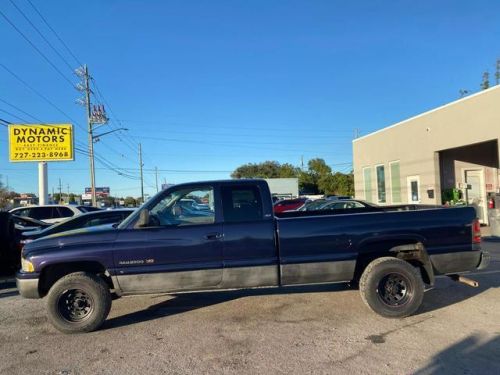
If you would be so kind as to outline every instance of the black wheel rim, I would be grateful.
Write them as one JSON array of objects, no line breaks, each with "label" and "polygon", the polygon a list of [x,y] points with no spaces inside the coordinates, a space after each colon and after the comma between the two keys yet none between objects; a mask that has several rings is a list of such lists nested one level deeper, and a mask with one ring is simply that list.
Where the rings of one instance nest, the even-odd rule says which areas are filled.
[{"label": "black wheel rim", "polygon": [[397,273],[391,273],[384,276],[380,281],[378,285],[377,293],[381,301],[386,305],[392,307],[397,307],[402,306],[409,302],[413,295],[413,289],[410,280],[404,275]]},{"label": "black wheel rim", "polygon": [[84,291],[80,289],[71,289],[63,292],[58,299],[58,309],[62,317],[67,321],[73,323],[77,323],[86,320],[92,313],[94,309],[94,303],[92,297]]}]

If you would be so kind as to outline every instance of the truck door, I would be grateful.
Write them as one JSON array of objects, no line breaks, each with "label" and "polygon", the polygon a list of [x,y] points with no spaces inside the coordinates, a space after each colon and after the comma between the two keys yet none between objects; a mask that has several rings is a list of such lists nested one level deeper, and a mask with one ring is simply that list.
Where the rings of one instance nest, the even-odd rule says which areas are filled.
[{"label": "truck door", "polygon": [[181,186],[177,189],[168,190],[145,209],[149,209],[149,223],[146,227],[128,229],[121,231],[114,253],[117,280],[124,293],[145,292],[164,292],[201,289],[218,287],[222,280],[222,225],[217,218],[216,193],[213,185],[201,186]]},{"label": "truck door", "polygon": [[275,242],[275,229],[273,214],[264,212],[262,201],[262,193],[257,185],[237,185],[229,184],[221,187],[223,214],[223,279],[221,287],[226,288],[236,288],[266,286],[274,286],[279,284],[277,248]]}]

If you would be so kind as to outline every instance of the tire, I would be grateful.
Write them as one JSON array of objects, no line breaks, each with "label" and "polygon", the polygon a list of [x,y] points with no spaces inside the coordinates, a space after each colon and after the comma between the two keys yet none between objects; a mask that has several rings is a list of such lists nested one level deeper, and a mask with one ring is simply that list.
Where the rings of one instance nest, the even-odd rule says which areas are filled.
[{"label": "tire", "polygon": [[391,257],[383,257],[374,260],[367,266],[362,275],[359,282],[361,296],[365,304],[376,313],[387,318],[402,318],[413,314],[420,306],[422,302],[424,294],[424,284],[419,270],[406,261]]},{"label": "tire", "polygon": [[77,333],[90,332],[96,330],[102,325],[109,313],[112,301],[111,294],[108,285],[99,277],[93,274],[82,272],[75,272],[67,275],[58,280],[50,289],[47,296],[47,302],[48,318],[55,328],[64,333]]}]

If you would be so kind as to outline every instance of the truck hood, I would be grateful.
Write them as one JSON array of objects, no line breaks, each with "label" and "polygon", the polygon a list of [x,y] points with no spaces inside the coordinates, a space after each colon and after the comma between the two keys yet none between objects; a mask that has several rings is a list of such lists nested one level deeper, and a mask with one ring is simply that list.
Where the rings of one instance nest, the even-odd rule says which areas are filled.
[{"label": "truck hood", "polygon": [[104,225],[68,231],[46,236],[28,243],[23,247],[23,256],[27,257],[33,255],[55,251],[65,248],[76,246],[83,244],[88,245],[94,243],[102,243],[114,241],[117,238],[118,230],[111,224]]}]

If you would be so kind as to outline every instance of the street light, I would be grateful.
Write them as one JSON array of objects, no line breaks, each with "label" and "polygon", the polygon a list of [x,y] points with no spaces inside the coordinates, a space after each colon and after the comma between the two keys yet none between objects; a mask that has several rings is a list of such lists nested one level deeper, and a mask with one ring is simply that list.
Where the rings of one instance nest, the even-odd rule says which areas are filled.
[{"label": "street light", "polygon": [[95,135],[91,132],[89,132],[90,149],[91,169],[91,185],[92,205],[96,207],[95,179],[94,153],[93,144],[99,141],[101,137],[117,131],[123,130],[127,131],[129,129],[125,128],[118,128],[101,134]]},{"label": "street light", "polygon": [[92,138],[94,143],[98,142],[100,137],[107,135],[114,132],[124,130],[124,131],[128,131],[128,129],[126,128],[118,128],[101,134],[93,135],[93,137]]}]

